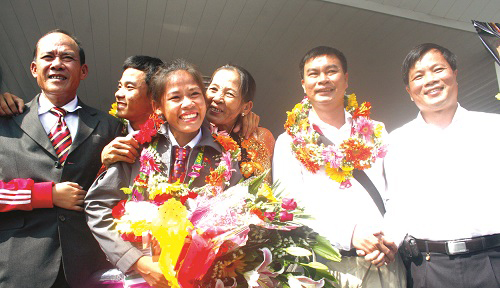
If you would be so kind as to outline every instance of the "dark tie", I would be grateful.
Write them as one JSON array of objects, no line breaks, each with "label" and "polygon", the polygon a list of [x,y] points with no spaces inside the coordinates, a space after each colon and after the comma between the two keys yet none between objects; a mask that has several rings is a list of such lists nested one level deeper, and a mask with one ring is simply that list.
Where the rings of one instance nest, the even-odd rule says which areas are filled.
[{"label": "dark tie", "polygon": [[68,112],[62,108],[56,107],[50,108],[51,113],[58,117],[58,120],[56,124],[49,133],[49,138],[55,150],[61,164],[62,166],[65,163],[72,141],[69,129],[66,124],[64,117]]},{"label": "dark tie", "polygon": [[184,183],[183,182],[185,178],[186,165],[186,161],[190,152],[190,148],[188,145],[186,148],[182,148],[177,146],[175,146],[175,159],[172,172],[171,175],[171,183],[175,183],[178,179],[180,183]]}]

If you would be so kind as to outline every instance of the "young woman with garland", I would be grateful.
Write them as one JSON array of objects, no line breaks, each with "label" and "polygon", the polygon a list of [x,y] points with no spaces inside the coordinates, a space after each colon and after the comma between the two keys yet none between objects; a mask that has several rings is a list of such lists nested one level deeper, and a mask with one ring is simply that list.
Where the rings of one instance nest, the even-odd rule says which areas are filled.
[{"label": "young woman with garland", "polygon": [[[133,164],[118,162],[110,166],[106,173],[99,177],[87,194],[85,205],[89,226],[111,263],[124,273],[134,268],[151,285],[162,285],[167,283],[155,261],[149,256],[144,256],[141,251],[129,242],[123,240],[114,228],[112,210],[118,202],[128,197],[119,189],[133,186],[133,197],[148,197],[149,188],[144,183],[174,182],[187,183],[192,187],[200,187],[206,184],[206,180],[221,159],[227,142],[224,137],[218,142],[214,141],[210,130],[202,125],[207,108],[204,87],[201,75],[192,65],[182,60],[176,60],[167,67],[161,67],[152,80],[153,99],[155,110],[163,115],[167,121],[157,129],[161,121],[156,118],[150,119],[135,137],[138,142],[142,144],[144,150],[140,158]],[[184,175],[180,180],[173,180],[174,144],[184,147],[191,146]],[[236,184],[241,178],[237,161],[230,161],[233,171],[230,180],[230,185]],[[160,201],[166,199],[154,199]]]}]

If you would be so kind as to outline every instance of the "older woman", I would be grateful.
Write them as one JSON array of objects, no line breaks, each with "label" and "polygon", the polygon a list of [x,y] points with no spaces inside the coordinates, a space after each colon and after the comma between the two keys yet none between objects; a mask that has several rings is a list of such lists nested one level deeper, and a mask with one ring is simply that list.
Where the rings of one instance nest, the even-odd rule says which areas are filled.
[{"label": "older woman", "polygon": [[[245,139],[240,135],[232,132],[239,118],[249,114],[252,108],[256,87],[255,81],[251,74],[245,69],[236,65],[224,65],[216,70],[212,75],[211,82],[207,90],[207,98],[209,102],[209,106],[206,116],[207,120],[218,128],[218,130],[224,130],[229,133],[234,140],[239,144],[242,149],[242,158],[240,162],[241,171],[244,177],[247,178],[253,175],[258,175],[271,167],[271,161],[274,148],[274,137],[270,131],[261,127],[256,127],[256,132],[249,139]],[[270,175],[266,180],[270,181]]]},{"label": "older woman", "polygon": [[[208,128],[202,126],[207,107],[205,96],[205,91],[201,75],[192,65],[182,60],[177,60],[167,67],[161,67],[153,77],[152,84],[154,107],[157,113],[161,113],[166,120],[157,134],[146,144],[148,151],[155,150],[161,160],[162,173],[169,182],[186,182],[192,183],[192,187],[199,187],[205,184],[204,180],[216,163],[222,152],[221,146],[215,142]],[[111,165],[105,174],[100,175],[87,194],[85,201],[85,208],[90,228],[111,263],[124,273],[130,270],[136,270],[150,285],[166,287],[167,283],[159,268],[157,263],[152,261],[151,257],[145,255],[131,243],[123,240],[114,228],[112,209],[119,201],[128,198],[119,188],[132,186],[139,171],[144,172],[139,161],[134,163],[118,162]],[[204,167],[198,171],[198,177],[192,175],[189,180],[186,175],[194,164],[200,164]],[[241,176],[236,170],[231,177],[231,184],[237,183]],[[183,163],[178,163],[179,159],[184,158]],[[202,159],[203,163],[197,163],[198,159]],[[232,163],[235,168],[237,163]],[[179,171],[180,166],[184,167]]]}]

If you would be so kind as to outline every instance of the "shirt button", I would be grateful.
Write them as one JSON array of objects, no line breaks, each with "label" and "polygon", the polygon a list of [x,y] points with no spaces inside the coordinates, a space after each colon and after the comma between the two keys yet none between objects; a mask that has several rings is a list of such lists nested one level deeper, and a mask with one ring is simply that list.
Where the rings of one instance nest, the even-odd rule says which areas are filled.
[{"label": "shirt button", "polygon": [[65,216],[63,215],[59,215],[58,217],[60,220],[61,221],[65,221]]},{"label": "shirt button", "polygon": [[54,162],[55,168],[60,169],[62,166],[59,161],[56,161]]}]

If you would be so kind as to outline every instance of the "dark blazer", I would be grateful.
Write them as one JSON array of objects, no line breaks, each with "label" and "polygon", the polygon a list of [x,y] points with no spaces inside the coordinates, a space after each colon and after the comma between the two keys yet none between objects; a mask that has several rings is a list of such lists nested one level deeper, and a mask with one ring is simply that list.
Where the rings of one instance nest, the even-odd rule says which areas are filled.
[{"label": "dark blazer", "polygon": [[[15,211],[0,213],[0,287],[50,287],[56,278],[62,259],[67,281],[73,287],[87,287],[91,274],[98,270],[108,268],[109,264],[87,225],[84,212],[72,211],[57,207],[43,209],[36,209],[32,211]],[[0,118],[0,180],[7,181],[16,178],[30,178],[37,182],[45,182],[52,181],[56,183],[68,181],[77,182],[85,191],[89,189],[101,165],[100,154],[104,146],[121,133],[121,125],[118,120],[107,114],[85,105],[80,99],[78,104],[83,108],[77,110],[79,119],[77,133],[73,140],[66,163],[63,168],[59,163],[54,149],[38,117],[38,95],[27,105],[23,114],[10,118]]]}]

